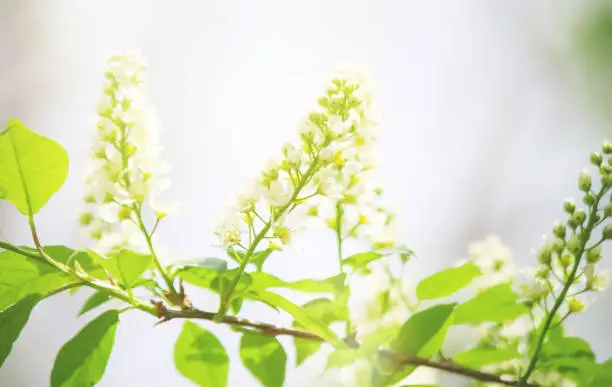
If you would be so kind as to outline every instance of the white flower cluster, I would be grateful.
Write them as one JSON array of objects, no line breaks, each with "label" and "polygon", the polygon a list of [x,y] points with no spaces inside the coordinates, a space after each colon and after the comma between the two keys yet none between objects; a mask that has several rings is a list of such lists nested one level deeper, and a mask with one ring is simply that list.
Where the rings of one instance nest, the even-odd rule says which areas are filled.
[{"label": "white flower cluster", "polygon": [[158,203],[158,196],[167,186],[166,174],[170,167],[162,160],[159,139],[160,124],[153,109],[146,104],[144,96],[146,60],[137,52],[128,52],[114,55],[109,59],[109,68],[105,75],[104,92],[97,106],[99,117],[96,124],[97,129],[92,152],[92,161],[86,176],[86,210],[81,216],[81,224],[87,227],[90,237],[97,242],[95,249],[102,254],[124,248],[140,250],[144,242],[136,217],[140,215],[141,207],[145,201],[149,203],[159,219],[166,216],[168,210]]},{"label": "white flower cluster", "polygon": [[[340,220],[346,229],[345,235],[356,235],[357,226],[377,223],[382,227],[370,233],[374,241],[382,245],[387,245],[395,243],[389,231],[392,215],[373,203],[381,191],[369,189],[366,175],[373,167],[374,118],[370,93],[362,78],[344,72],[333,78],[324,96],[319,99],[319,108],[308,115],[299,128],[300,141],[296,144],[286,143],[282,149],[282,155],[269,163],[261,173],[238,197],[218,224],[215,233],[223,246],[245,249],[266,239],[272,249],[279,249],[290,243],[297,227],[289,218],[295,208],[307,202],[312,205],[303,205],[309,215],[322,217],[320,209],[325,207],[336,210],[338,202],[343,206]],[[335,211],[333,216],[325,217],[331,227],[337,228]]]},{"label": "white flower cluster", "polygon": [[512,259],[512,255],[510,250],[501,240],[498,236],[491,235],[486,237],[484,240],[471,243],[468,248],[468,253],[470,260],[480,268],[483,275],[475,279],[472,285],[479,290],[488,288],[495,285],[512,282],[516,274],[516,269]]}]

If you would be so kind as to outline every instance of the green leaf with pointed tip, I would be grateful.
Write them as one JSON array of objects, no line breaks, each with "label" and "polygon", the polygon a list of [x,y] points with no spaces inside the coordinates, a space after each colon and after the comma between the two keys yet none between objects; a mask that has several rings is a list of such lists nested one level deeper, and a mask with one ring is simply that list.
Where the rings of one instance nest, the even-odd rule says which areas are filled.
[{"label": "green leaf with pointed tip", "polygon": [[266,387],[282,387],[284,382],[287,357],[285,352],[281,344],[276,338],[264,336],[258,332],[245,332],[242,337],[240,348],[240,356],[243,363],[256,378]]},{"label": "green leaf with pointed tip", "polygon": [[58,143],[30,130],[20,121],[12,118],[8,123],[8,128],[0,134],[0,199],[5,199],[11,202],[24,215],[35,215],[62,186],[67,176],[69,162],[67,153]]},{"label": "green leaf with pointed tip", "polygon": [[519,302],[519,296],[512,291],[509,284],[500,284],[486,290],[460,305],[455,309],[454,316],[454,324],[467,324],[487,322],[502,322],[515,319],[529,312],[529,309],[523,304]]},{"label": "green leaf with pointed tip", "polygon": [[140,278],[143,273],[151,266],[153,261],[151,255],[146,255],[140,254],[127,250],[123,250],[114,254],[113,257],[117,261],[117,265],[121,278],[121,282],[128,287],[132,287]]},{"label": "green leaf with pointed tip", "polygon": [[62,286],[74,281],[66,275],[47,264],[30,259],[11,251],[4,251],[0,253],[0,311],[30,294],[45,294]]},{"label": "green leaf with pointed tip", "polygon": [[[434,306],[417,313],[412,316],[403,324],[395,338],[391,343],[391,349],[401,355],[416,355],[428,357],[434,355],[439,349],[445,334],[445,329],[456,305],[453,303]],[[441,340],[439,333],[443,333]]]},{"label": "green leaf with pointed tip", "polygon": [[298,338],[294,338],[294,345],[296,349],[296,365],[300,365],[308,358],[313,355],[319,350],[323,343],[320,342],[302,339]]},{"label": "green leaf with pointed tip", "polygon": [[476,348],[456,354],[453,358],[453,361],[466,367],[475,369],[479,369],[482,367],[487,365],[500,363],[520,357],[520,354],[514,348]]},{"label": "green leaf with pointed tip", "polygon": [[212,282],[223,273],[227,271],[227,262],[214,258],[208,258],[196,266],[187,266],[181,269],[177,273],[178,276],[188,283],[207,289],[212,289]]},{"label": "green leaf with pointed tip", "polygon": [[78,314],[80,316],[110,300],[109,294],[103,291],[97,291],[91,295],[85,302]]},{"label": "green leaf with pointed tip", "polygon": [[432,275],[424,279],[417,285],[416,292],[417,297],[423,300],[435,299],[449,296],[467,286],[478,276],[483,275],[478,267],[472,263],[468,263],[461,266],[446,269]]},{"label": "green leaf with pointed tip", "polygon": [[51,387],[72,387],[93,386],[99,382],[102,378],[114,344],[116,330],[119,320],[117,310],[109,310],[99,316],[88,324],[60,349],[54,364],[51,376]]},{"label": "green leaf with pointed tip", "polygon": [[0,314],[0,368],[11,351],[13,344],[18,338],[22,330],[29,318],[31,311],[41,298],[38,294],[33,294],[24,298],[15,304],[4,310]]},{"label": "green leaf with pointed tip", "polygon": [[370,263],[383,257],[383,254],[378,253],[374,251],[370,251],[368,252],[364,252],[352,255],[344,259],[342,262],[343,265],[348,266],[354,269],[359,269],[363,268]]},{"label": "green leaf with pointed tip", "polygon": [[311,317],[306,311],[285,298],[275,293],[264,291],[256,293],[248,293],[248,297],[255,300],[260,300],[279,308],[290,314],[295,320],[298,323],[306,329],[316,334],[326,341],[337,347],[343,348],[347,345],[323,322]]},{"label": "green leaf with pointed tip", "polygon": [[174,351],[174,358],[175,366],[181,374],[198,385],[204,387],[226,387],[229,370],[229,358],[224,348],[215,335],[207,331],[191,321],[185,321],[182,331],[176,343]]},{"label": "green leaf with pointed tip", "polygon": [[91,255],[84,251],[76,251],[65,246],[59,245],[52,245],[48,246],[44,246],[44,250],[54,259],[73,268],[76,261],[89,275],[99,279],[107,279],[102,266],[98,264],[94,258]]},{"label": "green leaf with pointed tip", "polygon": [[338,294],[344,290],[346,275],[342,274],[321,280],[307,279],[290,282],[285,281],[265,272],[254,272],[250,274],[253,280],[253,282],[250,288],[252,291],[265,290],[271,288],[285,288],[307,293],[323,293]]}]

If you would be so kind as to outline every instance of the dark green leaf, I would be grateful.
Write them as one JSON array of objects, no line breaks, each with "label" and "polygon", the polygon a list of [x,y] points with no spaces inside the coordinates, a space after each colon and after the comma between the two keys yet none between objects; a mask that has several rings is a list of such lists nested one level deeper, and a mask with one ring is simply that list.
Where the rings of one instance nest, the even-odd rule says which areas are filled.
[{"label": "dark green leaf", "polygon": [[6,130],[0,133],[0,198],[10,201],[23,215],[35,215],[62,186],[67,176],[69,160],[66,151],[56,142],[43,136],[33,132],[17,119],[10,119]]},{"label": "dark green leaf", "polygon": [[240,311],[242,307],[244,299],[243,297],[236,297],[238,298],[233,298],[230,304],[230,307],[232,311],[234,314],[238,314]]},{"label": "dark green leaf", "polygon": [[520,354],[515,349],[509,348],[476,348],[459,353],[452,358],[454,362],[470,368],[478,369],[487,365],[500,363],[520,357]]},{"label": "dark green leaf", "polygon": [[257,332],[245,332],[242,337],[240,349],[240,356],[243,363],[256,378],[266,387],[282,387],[284,382],[287,356],[283,348],[277,339],[273,337],[266,337]]},{"label": "dark green leaf", "polygon": [[15,304],[0,312],[0,368],[11,351],[13,344],[18,338],[23,328],[28,320],[33,307],[37,304],[41,297],[35,293],[22,299]]},{"label": "dark green leaf", "polygon": [[502,322],[515,319],[520,316],[528,313],[529,309],[524,305],[518,301],[519,297],[511,289],[509,284],[501,284],[488,289],[455,308],[454,319],[454,324],[466,324],[488,322]]},{"label": "dark green leaf", "polygon": [[590,387],[607,387],[612,386],[612,358],[603,363],[598,365],[595,370],[592,381],[587,385]]},{"label": "dark green leaf", "polygon": [[45,294],[69,283],[74,282],[71,278],[47,264],[30,259],[11,251],[4,251],[0,253],[0,311],[8,306],[19,301],[30,294]]},{"label": "dark green leaf", "polygon": [[384,255],[373,251],[364,252],[352,255],[346,258],[342,261],[342,264],[350,267],[354,269],[360,269],[364,267],[373,261],[380,259]]},{"label": "dark green leaf", "polygon": [[467,286],[478,276],[482,274],[479,268],[472,263],[468,263],[461,266],[451,268],[441,271],[426,278],[417,285],[416,292],[417,297],[423,300],[434,299],[449,296]]},{"label": "dark green leaf", "polygon": [[91,295],[85,302],[78,315],[80,316],[104,303],[110,299],[108,293],[101,291],[97,291]]},{"label": "dark green leaf", "polygon": [[114,254],[113,257],[117,262],[117,267],[121,277],[122,283],[128,287],[132,287],[140,278],[143,273],[152,265],[152,256],[140,254],[127,250],[123,250]]},{"label": "dark green leaf", "polygon": [[229,358],[224,348],[215,335],[207,331],[191,321],[186,321],[183,326],[183,329],[175,345],[174,356],[175,366],[181,374],[200,386],[205,387],[226,387],[229,370]]},{"label": "dark green leaf", "polygon": [[116,327],[119,321],[117,310],[109,310],[99,316],[88,324],[59,350],[51,375],[51,387],[73,387],[93,386],[99,382],[103,375],[111,353],[115,338]]}]

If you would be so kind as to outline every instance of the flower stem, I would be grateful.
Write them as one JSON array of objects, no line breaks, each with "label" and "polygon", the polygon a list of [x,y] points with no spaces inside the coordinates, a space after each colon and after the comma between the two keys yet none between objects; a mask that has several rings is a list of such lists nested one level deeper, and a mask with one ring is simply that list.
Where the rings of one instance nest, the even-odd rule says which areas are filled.
[{"label": "flower stem", "polygon": [[597,216],[597,211],[598,203],[610,187],[603,186],[595,197],[595,201],[592,205],[589,213],[587,225],[581,232],[580,245],[575,254],[575,262],[571,271],[563,287],[547,317],[537,343],[535,351],[530,361],[527,369],[519,381],[519,386],[526,386],[529,378],[535,368],[547,334],[552,325],[557,312],[563,303],[570,287],[573,283],[578,271],[582,256],[585,251],[587,243],[591,237],[591,233],[598,221]]}]

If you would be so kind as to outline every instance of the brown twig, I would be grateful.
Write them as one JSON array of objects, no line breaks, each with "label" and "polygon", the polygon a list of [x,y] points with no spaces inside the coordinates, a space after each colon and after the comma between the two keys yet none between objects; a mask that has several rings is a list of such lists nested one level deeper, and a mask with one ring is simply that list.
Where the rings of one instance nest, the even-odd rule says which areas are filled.
[{"label": "brown twig", "polygon": [[[447,360],[439,361],[427,359],[416,356],[407,356],[398,354],[390,350],[384,349],[379,351],[380,355],[391,359],[401,365],[405,366],[410,365],[427,367],[440,370],[446,372],[469,377],[480,381],[497,383],[509,386],[514,386],[518,385],[518,381],[510,380],[505,380],[497,375],[487,373],[465,367]],[[260,331],[263,335],[270,336],[275,336],[286,335],[306,340],[324,342],[325,340],[314,333],[299,329],[279,327],[268,323],[255,322],[242,318],[226,315],[221,322],[224,324],[249,328]],[[185,310],[171,310],[162,305],[159,302],[151,301],[158,309],[159,324],[174,319],[200,319],[214,321],[215,313],[203,311],[197,309]],[[527,384],[526,387],[538,387],[534,384]]]}]

